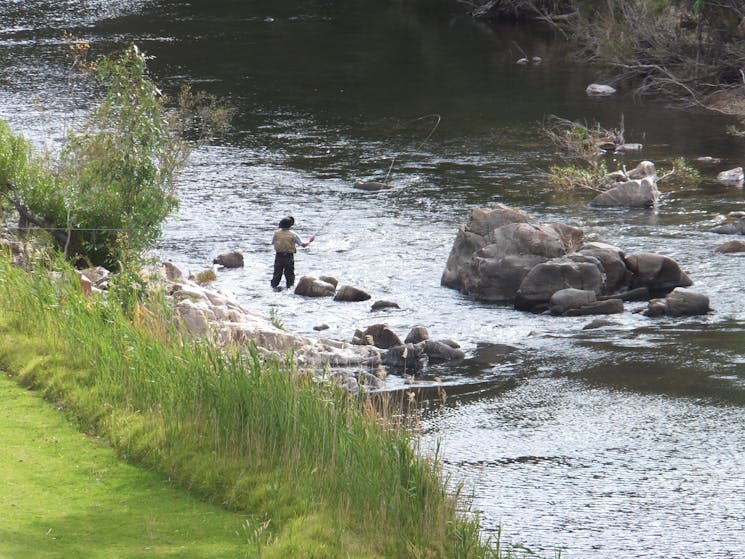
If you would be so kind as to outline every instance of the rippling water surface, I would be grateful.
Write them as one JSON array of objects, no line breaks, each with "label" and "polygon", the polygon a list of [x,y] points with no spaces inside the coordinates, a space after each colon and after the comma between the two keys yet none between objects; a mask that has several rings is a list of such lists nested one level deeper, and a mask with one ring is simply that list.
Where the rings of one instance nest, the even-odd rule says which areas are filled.
[{"label": "rippling water surface", "polygon": [[[328,324],[325,336],[349,340],[355,329],[385,321],[403,337],[413,325],[426,325],[432,337],[459,340],[468,356],[464,363],[429,368],[413,382],[418,387],[434,386],[438,377],[449,395],[446,403],[423,413],[424,446],[441,442],[447,471],[473,489],[475,505],[489,534],[502,526],[505,543],[520,543],[550,557],[559,548],[567,558],[745,558],[743,401],[744,397],[742,258],[712,252],[725,239],[710,232],[716,215],[745,207],[742,192],[716,185],[715,172],[743,164],[745,143],[725,134],[726,120],[634,101],[624,95],[592,101],[583,94],[586,85],[600,77],[568,60],[561,45],[544,32],[514,27],[492,29],[471,21],[456,2],[367,2],[118,1],[57,2],[28,0],[0,3],[0,115],[42,145],[54,146],[63,132],[82,117],[93,92],[69,76],[62,31],[91,40],[96,55],[135,40],[150,55],[155,78],[169,91],[188,81],[237,107],[236,129],[229,139],[197,151],[180,181],[181,209],[168,223],[157,254],[194,273],[208,267],[216,254],[235,249],[245,253],[244,269],[220,271],[216,287],[233,292],[244,306],[279,317],[290,330],[316,337],[315,325]],[[475,301],[440,286],[440,278],[458,226],[466,221],[471,208],[503,203],[527,210],[544,222],[562,221],[581,225],[589,238],[606,240],[628,251],[655,251],[674,257],[712,303],[711,315],[689,319],[647,319],[634,303],[606,329],[582,330],[590,319],[535,316]],[[721,156],[721,166],[701,169],[705,180],[696,188],[668,185],[655,211],[591,211],[584,195],[557,196],[546,189],[545,172],[557,157],[540,132],[540,124],[550,114],[615,127],[623,120],[628,141],[644,143],[643,157],[664,166],[674,157]],[[317,233],[317,242],[297,256],[297,274],[330,275],[399,304],[400,310],[371,312],[369,303],[342,304],[273,293],[268,286],[272,262],[271,235],[280,216],[294,214],[301,237]],[[356,179],[391,181],[394,190],[371,194],[351,188]],[[516,66],[523,53],[543,57],[541,65]],[[391,375],[389,388],[407,388],[409,380]],[[635,166],[637,155],[613,163]]]}]

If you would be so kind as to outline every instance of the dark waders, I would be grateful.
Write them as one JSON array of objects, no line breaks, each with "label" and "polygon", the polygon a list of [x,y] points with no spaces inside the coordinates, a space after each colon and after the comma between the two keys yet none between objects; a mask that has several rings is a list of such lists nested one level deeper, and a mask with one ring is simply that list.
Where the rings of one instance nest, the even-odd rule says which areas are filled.
[{"label": "dark waders", "polygon": [[274,288],[278,287],[282,277],[284,274],[287,288],[289,288],[293,285],[295,280],[294,265],[294,253],[288,252],[277,252],[275,256],[274,269],[271,285]]}]

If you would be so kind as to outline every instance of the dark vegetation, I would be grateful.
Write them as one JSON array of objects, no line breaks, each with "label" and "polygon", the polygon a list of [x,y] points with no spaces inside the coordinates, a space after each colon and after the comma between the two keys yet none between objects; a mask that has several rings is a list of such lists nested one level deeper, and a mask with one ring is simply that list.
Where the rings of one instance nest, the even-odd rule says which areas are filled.
[{"label": "dark vegetation", "polygon": [[539,21],[552,26],[575,45],[579,56],[585,61],[604,68],[612,84],[641,96],[661,96],[682,105],[699,107],[745,118],[745,4],[740,0],[608,0],[604,1],[568,0],[489,0],[474,7],[473,16],[488,20],[513,19]]}]

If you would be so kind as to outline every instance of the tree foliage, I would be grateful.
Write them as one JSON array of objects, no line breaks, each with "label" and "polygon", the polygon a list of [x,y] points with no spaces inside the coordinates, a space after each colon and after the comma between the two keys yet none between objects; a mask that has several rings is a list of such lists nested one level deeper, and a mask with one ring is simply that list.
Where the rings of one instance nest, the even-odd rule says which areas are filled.
[{"label": "tree foliage", "polygon": [[92,264],[113,267],[142,255],[158,238],[165,219],[178,205],[175,184],[176,173],[187,163],[192,145],[186,140],[186,133],[202,140],[224,130],[230,118],[230,111],[219,107],[215,99],[183,89],[173,106],[148,75],[146,56],[133,44],[118,55],[99,59],[95,66],[98,80],[103,87],[103,96],[80,130],[69,134],[57,162],[50,162],[35,154],[27,141],[13,134],[6,125],[0,128],[0,181],[5,187],[6,197],[12,201],[24,220],[29,220],[49,230],[70,256],[82,258]]}]

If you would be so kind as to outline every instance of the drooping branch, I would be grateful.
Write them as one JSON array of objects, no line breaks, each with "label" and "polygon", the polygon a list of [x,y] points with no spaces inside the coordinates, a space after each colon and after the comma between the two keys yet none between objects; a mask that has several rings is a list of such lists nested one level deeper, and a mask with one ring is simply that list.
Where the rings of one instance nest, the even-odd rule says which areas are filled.
[{"label": "drooping branch", "polygon": [[66,246],[69,242],[69,235],[57,228],[47,220],[34,215],[23,203],[17,189],[12,183],[8,182],[0,190],[0,194],[14,206],[19,215],[19,229],[28,229],[27,223],[33,224],[49,232],[61,245]]}]

